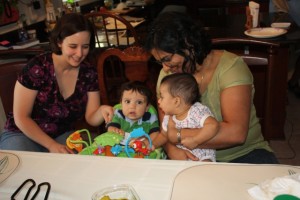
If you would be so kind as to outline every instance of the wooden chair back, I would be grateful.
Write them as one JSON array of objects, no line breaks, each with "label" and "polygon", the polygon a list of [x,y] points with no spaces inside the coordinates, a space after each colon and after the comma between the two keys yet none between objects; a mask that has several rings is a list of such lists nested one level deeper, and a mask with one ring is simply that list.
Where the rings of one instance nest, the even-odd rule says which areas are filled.
[{"label": "wooden chair back", "polygon": [[14,88],[17,78],[18,74],[26,64],[28,62],[26,61],[16,61],[18,62],[13,62],[0,65],[0,95],[5,113],[6,117],[8,113],[13,111],[13,100]]},{"label": "wooden chair back", "polygon": [[[148,68],[149,61],[151,54],[145,51],[142,47],[136,46],[131,46],[123,50],[118,48],[113,48],[107,49],[102,53],[98,57],[97,67],[99,79],[99,84],[101,99],[101,104],[105,104],[114,105],[119,103],[119,97],[118,90],[121,84],[127,81],[131,81],[136,80],[146,82],[152,91],[155,91],[155,85],[148,82],[149,73]],[[114,63],[106,63],[112,57],[120,61],[115,63],[121,63],[123,70],[118,76],[113,76],[109,73],[114,65]]]},{"label": "wooden chair back", "polygon": [[96,39],[96,48],[119,47],[125,47],[133,45],[139,45],[138,36],[136,31],[132,25],[126,19],[119,15],[113,13],[107,12],[93,12],[91,13],[85,14],[85,17],[89,19],[94,26],[94,30],[96,35],[95,41]]}]

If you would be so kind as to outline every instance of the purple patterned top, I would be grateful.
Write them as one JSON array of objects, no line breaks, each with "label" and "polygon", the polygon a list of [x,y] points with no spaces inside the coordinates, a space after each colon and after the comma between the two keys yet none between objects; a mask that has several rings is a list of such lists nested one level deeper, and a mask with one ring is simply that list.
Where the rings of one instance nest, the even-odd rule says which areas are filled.
[{"label": "purple patterned top", "polygon": [[[47,53],[36,57],[28,62],[18,77],[18,81],[27,88],[38,91],[31,115],[32,119],[38,124],[40,128],[50,136],[54,138],[68,131],[72,131],[74,122],[84,117],[87,101],[87,92],[92,91],[99,91],[98,80],[98,75],[95,67],[86,62],[81,62],[78,77],[74,93],[66,99],[60,94],[59,87],[55,75],[53,62],[51,53]],[[5,129],[11,131],[20,131],[14,121],[13,115],[11,112],[6,123]]]}]

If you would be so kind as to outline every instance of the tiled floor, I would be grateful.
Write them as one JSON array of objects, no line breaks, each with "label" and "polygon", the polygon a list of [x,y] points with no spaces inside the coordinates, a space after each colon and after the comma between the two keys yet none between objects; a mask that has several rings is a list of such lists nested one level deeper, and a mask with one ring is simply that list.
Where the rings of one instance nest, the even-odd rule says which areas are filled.
[{"label": "tiled floor", "polygon": [[287,116],[285,126],[285,132],[286,140],[278,140],[270,141],[270,144],[274,151],[281,164],[295,165],[300,166],[300,98],[297,98],[293,93],[289,92],[288,93],[288,97],[286,111],[287,109]]}]

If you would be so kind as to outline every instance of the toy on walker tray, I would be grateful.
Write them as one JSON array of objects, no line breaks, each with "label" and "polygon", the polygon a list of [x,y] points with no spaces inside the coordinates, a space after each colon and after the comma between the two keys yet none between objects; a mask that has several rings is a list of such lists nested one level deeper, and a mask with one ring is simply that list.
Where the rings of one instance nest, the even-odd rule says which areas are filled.
[{"label": "toy on walker tray", "polygon": [[[69,136],[66,141],[67,146],[71,149],[75,149],[79,154],[84,155],[96,155],[105,156],[126,157],[143,158],[160,159],[164,157],[163,152],[161,148],[156,149],[153,151],[149,150],[143,140],[147,139],[149,143],[150,150],[152,146],[152,141],[148,134],[144,132],[143,128],[137,128],[132,131],[127,137],[125,137],[117,133],[111,132],[106,132],[94,138],[94,142],[92,144],[90,133],[87,129],[83,129],[76,131]],[[84,141],[80,134],[84,132],[88,135],[88,142]],[[84,149],[84,145],[86,146]]]}]

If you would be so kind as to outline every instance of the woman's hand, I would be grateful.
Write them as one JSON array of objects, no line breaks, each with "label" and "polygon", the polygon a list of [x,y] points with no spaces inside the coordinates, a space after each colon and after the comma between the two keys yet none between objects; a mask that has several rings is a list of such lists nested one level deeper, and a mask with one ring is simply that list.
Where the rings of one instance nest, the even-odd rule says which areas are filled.
[{"label": "woman's hand", "polygon": [[182,139],[181,144],[185,147],[191,150],[192,150],[198,147],[199,144],[195,141],[194,137],[186,137]]},{"label": "woman's hand", "polygon": [[189,160],[189,159],[193,161],[198,161],[199,159],[194,155],[190,152],[186,150],[181,149],[170,143],[167,143],[164,148],[168,156],[171,160]]},{"label": "woman's hand", "polygon": [[50,145],[49,145],[48,149],[50,153],[59,153],[70,154],[74,154],[74,152],[65,145],[59,144],[61,143],[54,142]]},{"label": "woman's hand", "polygon": [[105,123],[107,123],[111,122],[112,118],[114,114],[114,112],[113,107],[106,105],[101,105],[100,108],[101,113],[105,121]]}]

